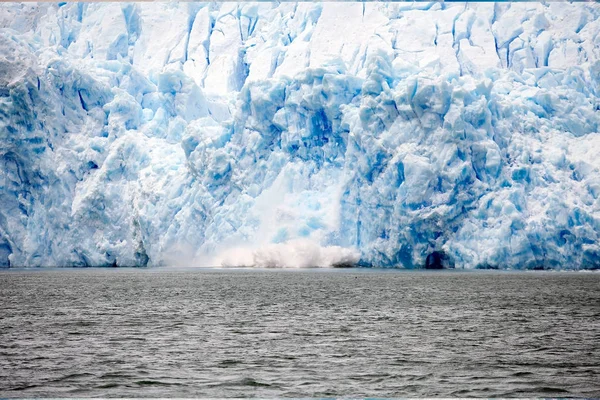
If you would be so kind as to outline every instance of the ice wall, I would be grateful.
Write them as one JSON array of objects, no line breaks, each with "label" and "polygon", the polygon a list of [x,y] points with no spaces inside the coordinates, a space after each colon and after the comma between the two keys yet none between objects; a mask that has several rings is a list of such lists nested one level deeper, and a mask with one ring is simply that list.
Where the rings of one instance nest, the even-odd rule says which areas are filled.
[{"label": "ice wall", "polygon": [[428,260],[455,267],[592,268],[600,267],[600,98],[600,5],[593,3],[323,3],[112,3],[0,3],[0,266],[200,265],[235,264],[237,249],[244,249],[243,265],[285,266],[287,253],[295,266],[359,263],[374,266],[423,267]]}]

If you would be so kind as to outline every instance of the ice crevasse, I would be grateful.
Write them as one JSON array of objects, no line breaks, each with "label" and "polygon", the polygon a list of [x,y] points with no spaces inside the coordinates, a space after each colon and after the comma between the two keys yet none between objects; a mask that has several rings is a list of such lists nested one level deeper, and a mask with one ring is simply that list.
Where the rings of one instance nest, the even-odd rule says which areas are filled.
[{"label": "ice crevasse", "polygon": [[600,4],[594,3],[258,3],[4,3],[0,5],[0,260],[1,266],[96,266],[217,265],[302,266],[358,265],[388,267],[527,268],[579,269],[600,267]]}]

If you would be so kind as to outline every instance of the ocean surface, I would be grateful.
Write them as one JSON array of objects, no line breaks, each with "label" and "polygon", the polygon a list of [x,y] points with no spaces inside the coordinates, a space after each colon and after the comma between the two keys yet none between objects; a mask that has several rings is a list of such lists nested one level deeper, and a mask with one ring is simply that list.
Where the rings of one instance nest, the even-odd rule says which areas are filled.
[{"label": "ocean surface", "polygon": [[257,397],[318,397],[351,396],[401,397],[419,396],[538,397],[600,397],[600,274],[588,272],[427,271],[345,270],[156,269],[97,269],[9,270],[0,272],[0,397]]}]

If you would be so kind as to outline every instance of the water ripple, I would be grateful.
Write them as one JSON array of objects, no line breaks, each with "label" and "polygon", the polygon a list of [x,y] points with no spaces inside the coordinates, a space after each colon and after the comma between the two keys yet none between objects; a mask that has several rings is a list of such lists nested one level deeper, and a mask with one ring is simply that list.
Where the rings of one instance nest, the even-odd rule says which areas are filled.
[{"label": "water ripple", "polygon": [[335,270],[286,271],[208,270],[74,270],[42,271],[1,271],[0,294],[4,305],[0,312],[0,397],[62,397],[66,395],[112,397],[444,397],[599,397],[600,356],[597,346],[600,335],[600,274],[555,273],[453,272]]}]

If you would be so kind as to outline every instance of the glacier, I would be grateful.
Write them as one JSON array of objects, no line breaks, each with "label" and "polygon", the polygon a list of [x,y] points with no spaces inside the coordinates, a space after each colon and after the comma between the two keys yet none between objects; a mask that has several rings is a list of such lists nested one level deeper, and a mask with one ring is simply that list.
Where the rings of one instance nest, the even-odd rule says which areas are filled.
[{"label": "glacier", "polygon": [[0,266],[157,266],[166,265],[299,267],[345,265],[385,267],[528,268],[581,269],[600,268],[600,4],[555,2],[483,3],[430,2],[218,3],[0,3]]}]

